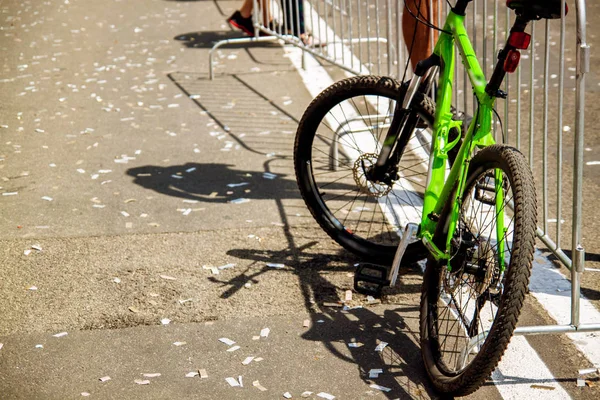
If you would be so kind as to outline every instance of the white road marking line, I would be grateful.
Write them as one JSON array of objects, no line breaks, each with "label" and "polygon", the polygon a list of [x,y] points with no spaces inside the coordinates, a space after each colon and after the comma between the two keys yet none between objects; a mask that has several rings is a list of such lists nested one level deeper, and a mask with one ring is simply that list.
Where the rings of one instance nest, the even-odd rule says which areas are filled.
[{"label": "white road marking line", "polygon": [[[571,285],[569,281],[549,260],[538,252],[536,252],[533,264],[533,271],[530,284],[530,291],[554,320],[559,324],[570,324],[570,297]],[[595,367],[600,367],[600,342],[598,338],[600,334],[596,333],[572,333],[566,335],[572,340],[576,346]],[[580,311],[581,323],[600,323],[600,313],[590,301],[581,296]]]}]

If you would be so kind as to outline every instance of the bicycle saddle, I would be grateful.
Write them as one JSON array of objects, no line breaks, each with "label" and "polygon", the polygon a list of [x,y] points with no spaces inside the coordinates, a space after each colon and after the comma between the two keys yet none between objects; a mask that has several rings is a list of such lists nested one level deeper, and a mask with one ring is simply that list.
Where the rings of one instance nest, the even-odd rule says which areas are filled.
[{"label": "bicycle saddle", "polygon": [[[506,5],[511,9],[515,10],[517,14],[532,20],[536,20],[544,18],[547,19],[556,19],[561,17],[561,0],[506,0]],[[567,4],[565,2],[565,16],[569,10]]]}]

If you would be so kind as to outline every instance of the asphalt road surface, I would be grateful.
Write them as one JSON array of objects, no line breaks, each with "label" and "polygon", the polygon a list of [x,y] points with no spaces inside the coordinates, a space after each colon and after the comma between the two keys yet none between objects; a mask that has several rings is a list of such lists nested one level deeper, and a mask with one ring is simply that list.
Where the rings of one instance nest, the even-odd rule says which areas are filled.
[{"label": "asphalt road surface", "polygon": [[[248,399],[281,398],[286,391],[295,397],[331,394],[340,399],[377,398],[441,398],[428,383],[418,349],[418,308],[422,272],[417,265],[403,269],[400,286],[387,292],[380,304],[354,292],[349,306],[364,306],[347,312],[329,304],[346,299],[357,260],[329,239],[313,220],[296,189],[292,161],[293,140],[297,123],[312,97],[306,72],[297,70],[298,51],[275,44],[229,47],[216,52],[217,80],[208,80],[208,51],[216,39],[239,37],[224,21],[239,5],[238,1],[86,0],[0,1],[1,49],[0,112],[0,399],[126,398],[165,398]],[[578,369],[600,366],[598,335],[592,334],[573,339],[566,336],[515,337],[493,378],[470,398],[594,399],[599,397],[597,374],[588,376],[589,386],[577,387]],[[565,277],[553,274],[551,281],[534,281],[519,324],[525,325],[554,323],[540,298],[548,294],[566,304]],[[591,164],[585,171],[584,243],[591,268],[597,268],[600,253],[595,205],[600,177]],[[588,83],[586,162],[595,160],[597,135],[594,129],[598,105],[597,56],[592,52],[592,69]],[[590,271],[584,278],[584,295],[597,304],[599,272]],[[559,272],[539,251],[533,276]],[[589,5],[591,45],[596,39],[599,5]],[[241,377],[243,387],[233,387],[225,379]],[[384,369],[378,379],[369,378],[370,369]],[[240,348],[232,350],[221,338],[233,339]],[[380,353],[372,351],[382,341],[390,344]],[[325,70],[336,79],[341,73],[328,66]],[[388,393],[372,387],[372,383],[392,389]]]}]

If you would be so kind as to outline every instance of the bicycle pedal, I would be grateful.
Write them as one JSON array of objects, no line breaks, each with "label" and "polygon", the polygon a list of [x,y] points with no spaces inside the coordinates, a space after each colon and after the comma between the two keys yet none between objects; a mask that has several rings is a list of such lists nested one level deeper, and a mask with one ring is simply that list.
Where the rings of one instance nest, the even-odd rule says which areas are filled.
[{"label": "bicycle pedal", "polygon": [[354,289],[359,293],[376,297],[380,297],[383,288],[390,285],[390,281],[386,278],[388,274],[388,268],[378,265],[369,264],[359,265],[354,276]]}]

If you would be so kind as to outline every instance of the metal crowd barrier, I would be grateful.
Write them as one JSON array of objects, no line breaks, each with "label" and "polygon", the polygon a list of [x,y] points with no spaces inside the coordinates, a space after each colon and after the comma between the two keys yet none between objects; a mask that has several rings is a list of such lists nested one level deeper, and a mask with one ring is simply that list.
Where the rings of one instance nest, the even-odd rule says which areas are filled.
[{"label": "metal crowd barrier", "polygon": [[[571,320],[569,325],[518,327],[516,334],[531,334],[600,331],[600,323],[580,324],[580,285],[585,253],[582,243],[582,191],[584,138],[585,82],[589,68],[590,50],[586,40],[586,0],[570,0],[571,14],[558,20],[543,20],[532,23],[532,43],[529,50],[523,51],[521,64],[516,73],[506,79],[504,90],[509,94],[508,100],[498,100],[497,111],[503,121],[495,123],[495,133],[498,140],[516,146],[527,156],[536,177],[541,177],[541,223],[537,230],[538,239],[571,271]],[[411,74],[401,28],[404,1],[393,0],[260,0],[261,5],[269,3],[268,11],[253,12],[256,37],[223,40],[215,44],[210,53],[210,78],[213,79],[213,53],[219,48],[226,45],[267,41],[281,41],[295,46],[352,74],[377,74],[409,79]],[[514,13],[497,0],[476,0],[468,6],[467,27],[484,72],[489,76],[493,68],[496,55],[506,41]],[[466,72],[457,62],[454,105],[463,113],[474,114],[475,105]],[[574,149],[572,180],[563,178],[563,154],[565,140],[572,140]],[[444,0],[422,0],[427,2],[439,1],[441,12],[434,24],[440,26],[449,7]],[[305,44],[300,38],[302,21],[306,32],[311,32],[313,42]],[[573,248],[570,259],[562,249]],[[254,0],[254,10],[260,10],[259,0]],[[570,225],[570,240],[564,233]],[[549,176],[550,167],[554,169],[556,176]]]}]

